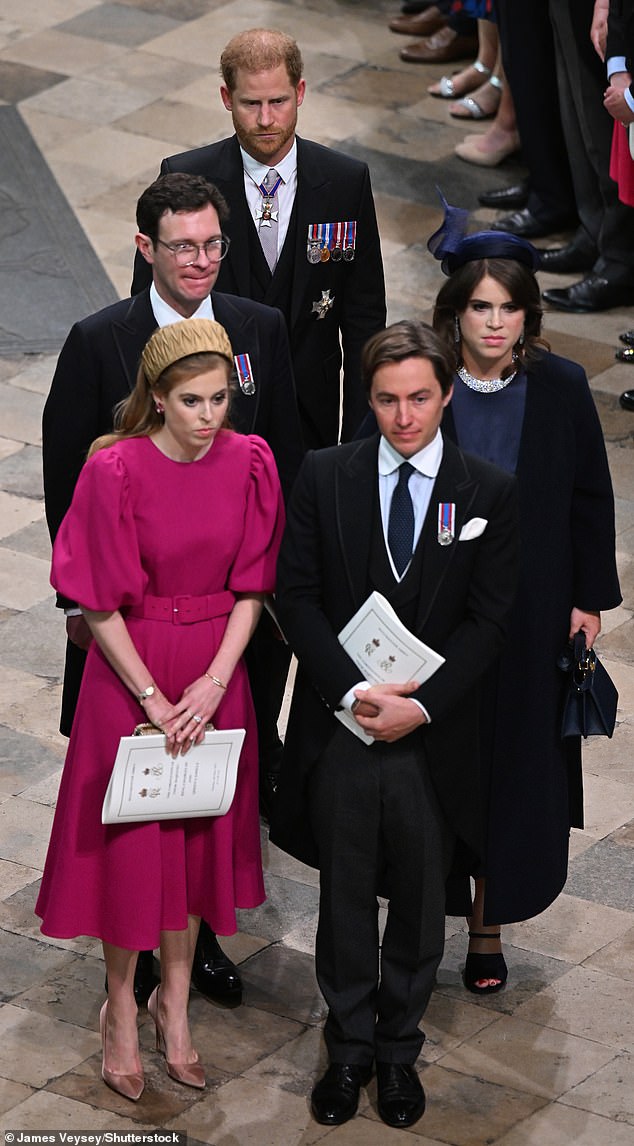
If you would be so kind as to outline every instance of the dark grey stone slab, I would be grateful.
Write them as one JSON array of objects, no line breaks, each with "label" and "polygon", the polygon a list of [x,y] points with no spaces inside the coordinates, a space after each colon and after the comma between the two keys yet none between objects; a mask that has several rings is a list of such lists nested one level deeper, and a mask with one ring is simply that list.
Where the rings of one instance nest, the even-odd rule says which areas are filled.
[{"label": "dark grey stone slab", "polygon": [[117,3],[103,3],[57,25],[56,30],[94,39],[121,44],[127,47],[137,47],[180,26],[182,21],[162,14],[145,11],[135,7],[123,6]]},{"label": "dark grey stone slab", "polygon": [[6,492],[17,494],[30,498],[39,499],[43,498],[42,459],[41,449],[27,444],[23,449],[12,454],[0,461],[0,488]]},{"label": "dark grey stone slab", "polygon": [[315,1025],[324,1019],[326,1008],[316,981],[313,956],[290,949],[279,944],[275,944],[262,950],[241,964],[240,969],[249,1005],[309,1025]]},{"label": "dark grey stone slab", "polygon": [[0,62],[0,98],[10,104],[15,104],[48,89],[66,79],[67,75],[48,71],[21,63],[4,60]]},{"label": "dark grey stone slab", "polygon": [[30,525],[12,534],[4,540],[4,544],[13,550],[44,560],[50,560],[51,554],[51,545],[48,530],[45,521],[41,520]]},{"label": "dark grey stone slab", "polygon": [[[351,138],[337,144],[337,149],[367,163],[370,169],[373,191],[381,192],[412,201],[421,203],[441,209],[435,185],[439,185],[448,201],[453,205],[474,210],[478,208],[477,195],[493,186],[516,183],[523,176],[524,170],[516,161],[508,161],[501,176],[489,168],[482,168],[463,162],[457,157],[444,158],[442,163],[424,163],[401,155],[397,156],[360,146]],[[421,131],[425,130],[431,137],[446,138],[446,128],[444,124],[427,122],[421,124]],[[422,239],[426,240],[428,236],[423,234]]]},{"label": "dark grey stone slab", "polygon": [[55,607],[53,599],[49,598],[24,612],[16,613],[0,625],[0,643],[3,665],[55,681],[62,675],[66,639],[63,612]]},{"label": "dark grey stone slab", "polygon": [[610,839],[604,839],[577,857],[570,865],[569,876],[565,888],[565,893],[622,910],[634,911],[634,848],[621,845]]},{"label": "dark grey stone slab", "polygon": [[46,981],[53,973],[65,965],[71,964],[75,957],[72,953],[2,929],[0,933],[0,1000],[7,1001],[38,983]]},{"label": "dark grey stone slab", "polygon": [[265,873],[265,883],[268,898],[262,906],[251,910],[237,912],[239,929],[265,939],[273,941],[278,940],[305,921],[313,917],[318,908],[319,893],[318,889],[301,883]]},{"label": "dark grey stone slab", "polygon": [[73,322],[118,299],[117,293],[17,110],[12,107],[0,107],[0,287],[2,310],[0,321],[0,354],[15,356],[21,353],[58,352]]}]

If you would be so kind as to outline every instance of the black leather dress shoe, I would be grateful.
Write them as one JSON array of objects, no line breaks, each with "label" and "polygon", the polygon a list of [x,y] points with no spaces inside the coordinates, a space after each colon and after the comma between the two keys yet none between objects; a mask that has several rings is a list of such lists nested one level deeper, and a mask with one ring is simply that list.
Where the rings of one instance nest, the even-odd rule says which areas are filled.
[{"label": "black leather dress shoe", "polygon": [[327,1125],[340,1125],[351,1119],[357,1112],[360,1088],[369,1082],[372,1072],[372,1068],[353,1064],[331,1063],[324,1075],[313,1089],[311,1097],[311,1110],[317,1122]]},{"label": "black leather dress shoe", "polygon": [[406,0],[406,2],[401,5],[401,12],[405,15],[410,15],[422,12],[434,4],[435,0]]},{"label": "black leather dress shoe", "polygon": [[510,210],[525,207],[528,199],[528,187],[526,182],[506,187],[494,188],[477,196],[481,205],[486,207]]},{"label": "black leather dress shoe", "polygon": [[634,411],[634,390],[629,390],[622,393],[619,400],[622,407],[623,408],[630,411]]},{"label": "black leather dress shoe", "polygon": [[490,225],[492,229],[514,234],[521,237],[530,238],[546,236],[552,233],[567,229],[575,224],[574,219],[567,217],[544,221],[537,219],[529,209],[526,207],[500,219]]},{"label": "black leather dress shoe", "polygon": [[540,269],[554,273],[571,273],[587,271],[592,269],[599,254],[593,243],[574,240],[563,247],[542,250],[539,252],[540,258]]},{"label": "black leather dress shoe", "polygon": [[425,1109],[425,1094],[421,1083],[413,1067],[406,1064],[377,1062],[378,1112],[383,1122],[392,1127],[409,1127],[419,1120]]},{"label": "black leather dress shoe", "polygon": [[591,273],[583,279],[567,288],[557,289],[548,289],[543,292],[543,299],[557,309],[574,313],[584,313],[602,310],[623,305],[628,305],[634,301],[634,284],[614,283],[599,275]]},{"label": "black leather dress shoe", "polygon": [[[138,955],[133,987],[135,1000],[138,1006],[145,1005],[150,995],[160,983],[160,975],[158,965],[154,957],[153,951],[141,951]],[[105,984],[105,990],[108,994],[108,979],[106,975]]]},{"label": "black leather dress shoe", "polygon": [[634,347],[624,347],[615,351],[615,360],[625,363],[634,364]]},{"label": "black leather dress shoe", "polygon": [[196,946],[191,977],[193,984],[199,992],[218,1005],[234,1009],[242,1003],[242,983],[238,970],[231,960],[223,953],[215,934],[202,919]]},{"label": "black leather dress shoe", "polygon": [[620,334],[619,337],[620,340],[625,346],[634,348],[634,330],[629,330]]}]

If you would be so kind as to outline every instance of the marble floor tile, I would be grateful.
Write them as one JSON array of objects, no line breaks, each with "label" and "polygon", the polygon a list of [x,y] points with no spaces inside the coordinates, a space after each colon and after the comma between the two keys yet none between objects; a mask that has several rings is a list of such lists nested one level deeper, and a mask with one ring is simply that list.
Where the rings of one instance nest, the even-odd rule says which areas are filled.
[{"label": "marble floor tile", "polygon": [[0,1079],[0,1115],[3,1115],[26,1100],[33,1093],[32,1089],[23,1084],[14,1082],[4,1079]]},{"label": "marble floor tile", "polygon": [[213,1144],[224,1141],[238,1143],[242,1146],[293,1146],[319,1141],[323,1133],[323,1126],[311,1135],[315,1125],[311,1121],[306,1097],[300,1097],[283,1090],[246,1079],[234,1079],[200,1101],[183,1116],[171,1120],[167,1125],[167,1129],[182,1129],[202,1142]]},{"label": "marble floor tile", "polygon": [[62,74],[3,59],[0,63],[0,98],[10,103],[17,103],[59,84],[66,77]]},{"label": "marble floor tile", "polygon": [[249,1005],[230,1010],[217,1007],[198,994],[192,994],[190,1002],[190,1020],[193,1040],[199,1052],[201,1060],[212,1070],[222,1071],[229,1075],[241,1074],[300,1034],[303,1028],[300,1023],[262,1009]]},{"label": "marble floor tile", "polygon": [[573,1142],[578,1146],[633,1146],[634,1138],[631,1127],[582,1111],[563,1106],[559,1103],[553,1103],[530,1117],[523,1123],[498,1140],[495,1146],[569,1146]]},{"label": "marble floor tile", "polygon": [[32,498],[22,497],[0,490],[0,538],[4,539],[25,526],[43,518],[44,512],[44,506],[42,501],[36,501]]},{"label": "marble floor tile", "polygon": [[634,928],[632,928],[623,935],[606,944],[587,959],[584,966],[605,972],[616,977],[630,982],[634,981]]},{"label": "marble floor tile", "polygon": [[304,864],[283,852],[268,840],[268,833],[264,831],[262,845],[263,861],[268,874],[275,875],[314,887],[319,887],[319,874],[317,870]]},{"label": "marble floor tile", "polygon": [[77,131],[77,120],[66,116],[58,116],[42,112],[26,103],[21,106],[21,114],[31,133],[35,142],[39,146],[53,147],[74,138]]},{"label": "marble floor tile", "polygon": [[[45,749],[37,738],[19,733],[5,726],[2,730],[3,758],[2,773],[0,777],[0,792],[4,795],[15,795],[23,793],[37,783],[45,779],[59,768],[59,758],[50,750]],[[15,678],[15,672],[8,673],[0,667],[0,686],[5,687],[8,678]],[[23,688],[27,687],[28,677],[26,682],[20,682]],[[18,688],[16,684],[10,684],[10,688]]]},{"label": "marble floor tile", "polygon": [[245,1072],[245,1077],[268,1086],[275,1086],[301,1097],[309,1095],[314,1083],[324,1072],[328,1065],[328,1057],[320,1028],[309,1028],[287,1043],[278,1050]]},{"label": "marble floor tile", "polygon": [[631,849],[622,847],[610,840],[602,840],[574,860],[570,866],[570,872],[566,887],[567,893],[626,911],[631,903],[631,889],[634,884],[634,854]]},{"label": "marble floor tile", "polygon": [[634,1052],[634,996],[629,983],[615,976],[585,967],[575,967],[560,979],[520,1006],[516,1012],[516,1019],[532,1024],[545,1024],[554,1031],[566,1033],[582,1040],[595,1040],[597,1047]]},{"label": "marble floor tile", "polygon": [[189,104],[173,98],[157,100],[117,119],[117,128],[150,139],[160,136],[163,141],[168,141],[166,154],[173,154],[190,148],[203,146],[210,140],[210,117],[208,108]]},{"label": "marble floor tile", "polygon": [[634,1126],[634,1056],[622,1054],[617,1056],[607,1065],[560,1097],[560,1103],[602,1115],[617,1122]]},{"label": "marble floor tile", "polygon": [[[50,557],[37,558],[17,549],[9,550],[0,545],[0,572],[3,568],[2,555],[10,552],[19,554],[22,576],[29,579],[23,587],[23,603],[16,601],[14,607],[22,610],[3,623],[1,629],[3,644],[3,663],[8,668],[14,668],[41,678],[48,678],[45,682],[49,685],[61,675],[64,659],[66,638],[63,611],[56,609],[52,589],[49,582],[45,597],[43,581],[50,576]],[[5,694],[0,700],[0,706],[10,702],[11,698]],[[38,602],[29,605],[29,594]],[[40,593],[34,592],[40,584],[41,600],[36,600]]]},{"label": "marble floor tile", "polygon": [[263,905],[247,912],[237,912],[241,926],[243,920],[245,929],[254,932],[263,937],[273,940],[315,912],[318,900],[318,893],[316,889],[303,884],[285,880],[265,872],[265,883],[267,899]]},{"label": "marble floor tile", "polygon": [[470,1002],[442,994],[436,990],[432,995],[421,1025],[425,1035],[422,1051],[422,1058],[427,1063],[435,1062],[490,1024],[496,1022],[498,1014]]},{"label": "marble floor tile", "polygon": [[[439,1066],[548,1099],[557,1097],[613,1059],[615,1052],[614,1046],[600,1044],[600,1031],[567,1033],[560,1028],[554,1030],[555,1023],[542,1013],[535,1022],[529,1004],[523,1004],[512,1018],[504,1015],[443,1057]],[[543,999],[547,992],[542,992],[538,998]]]},{"label": "marble floor tile", "polygon": [[631,928],[632,916],[629,911],[621,911],[563,893],[546,911],[539,916],[524,923],[514,924],[504,928],[504,938],[517,947],[525,947],[543,954],[562,959],[569,963],[580,963],[611,941],[620,938]]},{"label": "marble floor tile", "polygon": [[0,857],[14,862],[18,862],[42,870],[52,821],[52,810],[46,807],[22,800],[18,797],[11,797],[0,803]]},{"label": "marble floor tile", "polygon": [[[0,998],[5,1001],[13,998],[37,983],[43,982],[60,968],[69,966],[73,958],[72,953],[57,947],[47,945],[5,929],[2,934],[2,944],[0,944],[0,968],[2,975],[0,986]],[[1,1070],[0,1077],[17,1078],[5,1070]],[[0,1027],[5,1008],[4,1003],[0,1008]],[[5,904],[0,904],[0,912],[4,913]]]},{"label": "marble floor tile", "polygon": [[[131,1117],[130,1113],[132,1106],[130,1102],[111,1093],[119,1105],[117,1111],[96,1109],[92,1104],[56,1094],[50,1090],[40,1090],[3,1115],[0,1121],[0,1130],[20,1129],[23,1133],[42,1133],[44,1126],[68,1132],[82,1131],[91,1134],[107,1131],[123,1135],[140,1132],[143,1128],[142,1124]],[[156,1124],[150,1123],[145,1129],[156,1130]],[[130,1138],[122,1139],[129,1142]]]},{"label": "marble floor tile", "polygon": [[5,384],[0,382],[0,402],[3,413],[3,421],[2,428],[4,437],[10,439],[34,445],[41,445],[41,421],[43,401],[40,395]]},{"label": "marble floor tile", "polygon": [[51,555],[51,544],[46,521],[42,519],[22,529],[11,535],[11,548],[15,551],[27,554],[50,563]]},{"label": "marble floor tile", "polygon": [[[544,1106],[546,1101],[543,1097],[504,1085],[495,1084],[482,1077],[462,1075],[451,1069],[445,1069],[444,1062],[427,1067],[421,1075],[427,1099],[427,1107],[423,1118],[414,1131],[454,1146],[481,1146],[485,1143],[497,1143],[500,1136]],[[412,1144],[419,1142],[416,1136]]]},{"label": "marble floor tile", "polygon": [[144,89],[110,81],[106,82],[85,76],[77,76],[66,79],[55,87],[30,98],[25,105],[30,109],[54,116],[66,116],[74,120],[87,121],[94,125],[113,123],[148,103],[151,98]]},{"label": "marble floor tile", "polygon": [[23,443],[21,442],[12,440],[7,437],[0,437],[0,461],[23,449]]},{"label": "marble floor tile", "polygon": [[1,859],[0,864],[0,901],[5,901],[17,891],[39,878],[40,872],[36,869],[15,862]]},{"label": "marble floor tile", "polygon": [[[284,945],[275,944],[266,948],[241,965],[242,976],[249,1005],[304,1024],[318,1024],[326,1017],[326,1007],[316,982],[313,953],[304,953]],[[292,981],[293,985],[292,993],[288,987]]]},{"label": "marble floor tile", "polygon": [[66,76],[93,73],[102,66],[120,57],[121,47],[82,37],[69,35],[52,28],[42,30],[27,38],[18,41],[0,51],[0,61],[11,61],[53,71]]}]

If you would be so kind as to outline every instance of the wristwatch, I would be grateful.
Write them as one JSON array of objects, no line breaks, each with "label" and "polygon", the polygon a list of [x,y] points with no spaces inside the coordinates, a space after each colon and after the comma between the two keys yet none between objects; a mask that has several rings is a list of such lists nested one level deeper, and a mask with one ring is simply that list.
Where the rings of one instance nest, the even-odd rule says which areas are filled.
[{"label": "wristwatch", "polygon": [[149,698],[154,695],[155,690],[155,686],[151,683],[147,688],[138,694],[137,693],[137,698],[140,704],[143,704],[145,700]]}]

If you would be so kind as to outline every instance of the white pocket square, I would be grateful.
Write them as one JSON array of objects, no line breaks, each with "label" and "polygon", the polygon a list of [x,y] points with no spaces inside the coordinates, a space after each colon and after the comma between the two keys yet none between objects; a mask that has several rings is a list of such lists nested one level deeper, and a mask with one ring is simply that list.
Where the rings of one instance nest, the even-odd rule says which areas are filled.
[{"label": "white pocket square", "polygon": [[464,524],[460,532],[458,541],[467,541],[480,537],[486,528],[488,523],[487,519],[475,517]]}]

